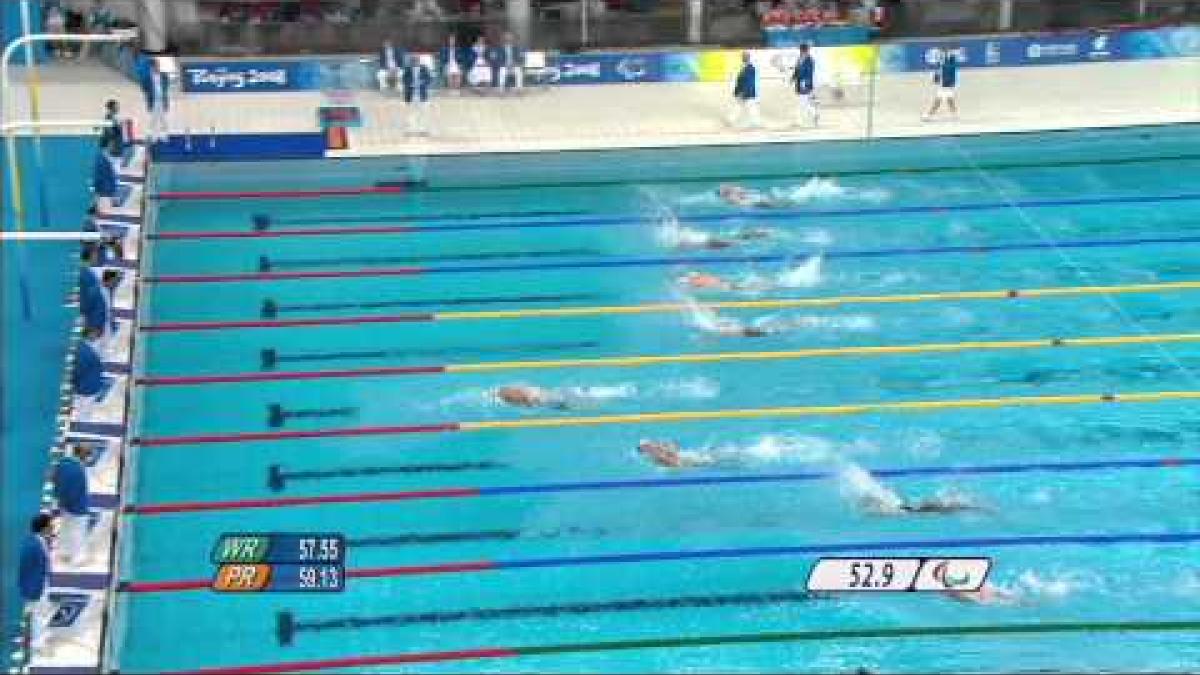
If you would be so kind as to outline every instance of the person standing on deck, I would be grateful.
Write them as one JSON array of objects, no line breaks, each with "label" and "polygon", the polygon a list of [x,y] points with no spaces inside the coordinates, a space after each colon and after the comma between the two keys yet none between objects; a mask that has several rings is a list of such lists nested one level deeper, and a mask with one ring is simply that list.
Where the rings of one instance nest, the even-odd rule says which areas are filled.
[{"label": "person standing on deck", "polygon": [[429,88],[432,81],[432,74],[429,67],[414,55],[409,55],[402,76],[404,99],[409,109],[408,129],[411,133],[422,134],[428,134],[427,121],[427,111],[429,104]]},{"label": "person standing on deck", "polygon": [[60,560],[70,566],[78,566],[86,549],[88,536],[94,525],[94,517],[90,508],[87,471],[81,460],[87,451],[81,446],[75,446],[54,465],[53,484],[54,494],[60,510]]},{"label": "person standing on deck", "polygon": [[148,136],[150,141],[164,141],[168,139],[169,133],[169,127],[167,117],[170,105],[170,79],[167,73],[163,72],[158,59],[151,57],[143,57],[139,78],[148,111],[152,119],[150,132]]},{"label": "person standing on deck", "polygon": [[819,113],[815,93],[815,61],[810,52],[809,44],[801,44],[799,48],[799,55],[791,77],[799,100],[796,119],[796,126],[802,125],[802,116],[807,116],[809,124],[814,127],[819,126]]},{"label": "person standing on deck", "polygon": [[47,626],[54,613],[54,607],[49,601],[46,593],[51,573],[51,563],[50,548],[53,535],[54,518],[50,514],[40,513],[32,519],[29,532],[22,543],[19,554],[18,585],[29,627],[29,649],[36,654],[44,652]]},{"label": "person standing on deck", "polygon": [[748,51],[743,53],[742,58],[743,64],[735,80],[734,93],[735,105],[730,115],[729,122],[730,126],[739,127],[748,122],[747,126],[755,128],[762,126],[758,106],[757,73],[752,61],[751,55]]},{"label": "person standing on deck", "polygon": [[934,74],[933,80],[937,88],[930,110],[922,117],[923,121],[930,121],[939,111],[944,101],[951,116],[957,117],[956,90],[958,82],[958,58],[954,50],[947,50]]}]

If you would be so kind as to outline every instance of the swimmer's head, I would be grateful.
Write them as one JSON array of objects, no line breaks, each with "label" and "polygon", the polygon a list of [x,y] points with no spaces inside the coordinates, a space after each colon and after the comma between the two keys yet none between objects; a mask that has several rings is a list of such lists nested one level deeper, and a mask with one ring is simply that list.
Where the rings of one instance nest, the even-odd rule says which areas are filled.
[{"label": "swimmer's head", "polygon": [[742,332],[743,336],[748,337],[764,337],[770,334],[766,329],[757,327],[745,327]]}]

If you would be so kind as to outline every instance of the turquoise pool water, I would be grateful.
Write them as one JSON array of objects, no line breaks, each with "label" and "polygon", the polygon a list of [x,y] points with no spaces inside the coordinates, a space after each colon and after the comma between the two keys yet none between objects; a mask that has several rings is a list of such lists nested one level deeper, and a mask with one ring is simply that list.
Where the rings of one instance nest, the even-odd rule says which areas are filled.
[{"label": "turquoise pool water", "polygon": [[[0,245],[0,352],[3,360],[0,369],[0,496],[0,569],[15,569],[19,541],[40,505],[41,483],[54,433],[54,420],[70,327],[76,312],[63,306],[68,292],[76,284],[77,244],[54,242],[14,244],[6,242]],[[43,175],[54,179],[37,177],[34,146],[28,138],[17,142],[24,175],[23,191],[28,229],[73,229],[82,218],[88,198],[87,177],[95,141],[88,138],[58,137],[43,139]],[[14,578],[7,574],[0,595],[2,636],[13,636],[20,617]],[[6,170],[0,168],[0,176],[5,192],[0,204],[6,229],[15,228]],[[3,650],[0,659],[7,661],[10,650]],[[44,201],[39,193],[44,188]]]},{"label": "turquoise pool water", "polygon": [[[156,190],[308,189],[424,178],[428,186],[410,194],[276,200],[166,200],[157,210],[143,296],[135,503],[151,511],[130,516],[116,664],[127,672],[321,661],[353,671],[398,667],[339,659],[450,651],[623,643],[551,653],[406,665],[419,671],[801,671],[1190,670],[1200,659],[1197,630],[1098,633],[1086,626],[1053,634],[759,640],[771,633],[929,627],[1196,620],[1200,615],[1197,419],[1188,393],[1200,391],[1199,271],[1192,251],[1200,239],[1200,127],[1181,127],[848,144],[339,162],[171,165],[157,169]],[[343,531],[350,540],[349,568],[376,570],[338,595],[232,596],[146,585],[211,577],[209,552],[222,531]],[[895,549],[907,554],[992,556],[995,583],[1021,598],[1014,606],[974,606],[927,594],[803,596],[808,570],[825,544],[840,555]],[[884,517],[857,508],[863,494],[883,489],[916,500],[936,495],[967,499],[985,510],[942,516]],[[641,438],[669,439],[719,460],[714,466],[670,471],[649,464],[633,449]],[[495,403],[493,390],[514,383],[564,391],[572,410],[516,409]],[[733,180],[791,197],[784,210],[738,210],[713,198],[717,184]],[[721,250],[678,250],[679,226],[729,239],[757,233]],[[678,280],[689,271],[718,274],[740,285],[735,290],[687,289]],[[215,502],[323,497],[320,504],[208,510]],[[730,337],[703,328],[735,322],[765,329],[762,337]],[[396,492],[479,488],[406,500]],[[312,235],[313,230],[366,227],[388,231]],[[716,319],[690,303],[725,303]],[[642,639],[661,639],[657,648],[629,648]]]}]

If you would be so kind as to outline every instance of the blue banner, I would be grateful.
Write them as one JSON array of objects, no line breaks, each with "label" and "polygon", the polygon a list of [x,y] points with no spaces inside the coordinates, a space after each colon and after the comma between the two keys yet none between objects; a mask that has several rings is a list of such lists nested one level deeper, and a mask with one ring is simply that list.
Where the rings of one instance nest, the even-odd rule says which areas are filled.
[{"label": "blue banner", "polygon": [[955,53],[962,67],[1008,67],[1106,61],[1126,58],[1122,51],[1118,33],[1089,31],[1030,37],[1021,36],[943,40],[913,41],[883,45],[881,49],[881,68],[886,72],[908,72],[932,69],[949,50]]},{"label": "blue banner", "polygon": [[563,55],[551,56],[547,64],[546,81],[555,84],[601,84],[647,82],[660,82],[664,80],[664,62],[667,55],[660,53],[631,53],[627,54],[607,54]]},{"label": "blue banner", "polygon": [[182,88],[184,92],[203,93],[226,92],[268,92],[337,89],[361,89],[372,85],[374,66],[357,58],[326,58],[307,60],[252,61],[183,61],[181,68]]}]

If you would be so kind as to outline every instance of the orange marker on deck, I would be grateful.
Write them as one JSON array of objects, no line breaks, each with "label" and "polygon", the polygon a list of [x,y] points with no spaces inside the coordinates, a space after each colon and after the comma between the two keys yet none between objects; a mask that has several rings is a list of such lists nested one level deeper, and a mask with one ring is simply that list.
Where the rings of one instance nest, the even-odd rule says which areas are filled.
[{"label": "orange marker on deck", "polygon": [[268,564],[224,564],[219,567],[212,585],[213,590],[221,592],[256,592],[263,591],[270,582],[272,567]]}]

